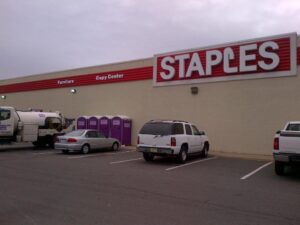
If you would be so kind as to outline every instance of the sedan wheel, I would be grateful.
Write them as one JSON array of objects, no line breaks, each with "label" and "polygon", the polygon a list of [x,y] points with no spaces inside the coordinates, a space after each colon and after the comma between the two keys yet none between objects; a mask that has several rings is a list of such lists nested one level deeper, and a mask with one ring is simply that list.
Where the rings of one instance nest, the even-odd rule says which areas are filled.
[{"label": "sedan wheel", "polygon": [[112,150],[114,151],[118,151],[119,149],[119,144],[116,142],[114,142],[112,146]]},{"label": "sedan wheel", "polygon": [[82,146],[82,148],[81,152],[84,154],[88,154],[90,150],[90,146],[86,144]]}]

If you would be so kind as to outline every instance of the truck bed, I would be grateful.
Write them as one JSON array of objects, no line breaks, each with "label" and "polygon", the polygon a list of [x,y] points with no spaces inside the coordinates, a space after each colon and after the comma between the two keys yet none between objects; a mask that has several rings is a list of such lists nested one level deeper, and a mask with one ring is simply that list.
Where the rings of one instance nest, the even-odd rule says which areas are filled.
[{"label": "truck bed", "polygon": [[281,131],[279,135],[279,151],[282,152],[292,153],[296,153],[300,154],[300,132],[298,131]]}]

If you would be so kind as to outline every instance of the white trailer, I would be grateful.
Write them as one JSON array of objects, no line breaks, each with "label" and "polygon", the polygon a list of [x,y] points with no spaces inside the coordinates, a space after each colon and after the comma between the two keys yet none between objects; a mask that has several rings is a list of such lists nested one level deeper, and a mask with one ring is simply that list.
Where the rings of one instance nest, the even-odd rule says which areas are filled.
[{"label": "white trailer", "polygon": [[44,112],[22,111],[16,110],[15,108],[7,106],[0,106],[0,143],[25,142],[32,142],[36,146],[47,146],[53,147],[57,135],[64,134],[71,127],[67,127],[66,120],[61,113],[57,112]]}]

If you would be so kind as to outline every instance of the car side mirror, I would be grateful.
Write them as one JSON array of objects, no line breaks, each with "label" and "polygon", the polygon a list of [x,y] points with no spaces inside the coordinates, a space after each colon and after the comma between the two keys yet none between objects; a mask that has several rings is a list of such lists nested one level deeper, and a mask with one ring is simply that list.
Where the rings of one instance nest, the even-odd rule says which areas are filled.
[{"label": "car side mirror", "polygon": [[198,135],[201,135],[199,136],[205,135],[205,132],[204,131],[200,131]]},{"label": "car side mirror", "polygon": [[281,132],[281,130],[279,130],[275,133],[278,134],[282,133]]}]

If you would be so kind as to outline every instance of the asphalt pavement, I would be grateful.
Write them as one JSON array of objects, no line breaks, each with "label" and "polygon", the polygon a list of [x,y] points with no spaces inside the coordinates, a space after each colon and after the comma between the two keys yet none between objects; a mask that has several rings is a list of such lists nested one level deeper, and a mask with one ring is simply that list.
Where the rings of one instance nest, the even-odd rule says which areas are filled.
[{"label": "asphalt pavement", "polygon": [[148,163],[142,159],[142,155],[131,148],[122,148],[119,152],[104,151],[83,155],[77,153],[65,154],[55,150],[43,149],[28,148],[20,149],[0,150],[0,225],[88,225],[94,224],[117,225],[180,225],[207,224],[225,225],[229,224],[240,225],[254,224],[269,225],[296,225],[300,224],[300,174],[297,170],[288,170],[286,176],[282,177],[275,175],[272,161],[230,158],[211,155],[206,159],[195,157],[191,159],[184,165],[180,165],[173,159],[157,158],[154,162]]}]

